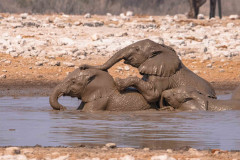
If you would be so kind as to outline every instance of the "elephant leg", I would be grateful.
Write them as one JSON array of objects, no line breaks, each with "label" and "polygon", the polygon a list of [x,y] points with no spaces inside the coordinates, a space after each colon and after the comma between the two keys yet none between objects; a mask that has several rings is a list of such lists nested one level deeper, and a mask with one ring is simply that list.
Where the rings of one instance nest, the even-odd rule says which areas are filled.
[{"label": "elephant leg", "polygon": [[84,104],[84,108],[82,110],[85,112],[91,112],[102,111],[107,109],[108,97],[103,97],[105,98],[100,98],[96,100],[89,102],[88,102]]},{"label": "elephant leg", "polygon": [[121,91],[122,90],[128,87],[133,87],[137,89],[147,101],[151,103],[151,102],[155,102],[159,100],[162,90],[161,88],[156,88],[156,87],[153,82],[145,81],[137,77],[129,77],[125,79],[116,79],[116,83],[118,87]]},{"label": "elephant leg", "polygon": [[76,109],[78,110],[82,110],[84,107],[86,103],[82,101],[78,108]]},{"label": "elephant leg", "polygon": [[210,0],[210,18],[215,17],[216,1],[217,0]]},{"label": "elephant leg", "polygon": [[196,1],[194,0],[188,0],[189,2],[190,7],[190,11],[188,13],[188,17],[191,18],[197,18],[195,17],[196,5]]}]

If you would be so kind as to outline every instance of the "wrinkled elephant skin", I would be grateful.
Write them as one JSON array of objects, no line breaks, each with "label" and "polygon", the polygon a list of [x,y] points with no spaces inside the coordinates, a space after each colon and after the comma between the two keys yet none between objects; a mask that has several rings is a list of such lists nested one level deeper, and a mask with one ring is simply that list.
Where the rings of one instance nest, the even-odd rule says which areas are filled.
[{"label": "wrinkled elephant skin", "polygon": [[[219,100],[207,97],[203,95],[199,92],[193,88],[189,87],[181,87],[172,89],[163,92],[160,104],[161,108],[169,105],[174,108],[180,110],[205,110],[214,111],[233,110],[240,110],[240,97],[235,99],[225,100]],[[234,93],[236,94],[240,92],[240,88]]]},{"label": "wrinkled elephant skin", "polygon": [[145,110],[153,107],[149,104],[148,104],[144,97],[135,90],[130,91],[126,91],[122,93],[119,92],[111,75],[107,72],[96,69],[87,69],[83,70],[79,69],[76,69],[66,77],[64,81],[57,86],[55,88],[49,99],[51,105],[53,109],[58,110],[66,109],[62,105],[58,103],[58,98],[62,95],[67,96],[76,97],[82,100],[82,102],[79,108],[86,112],[103,111],[103,110],[114,111],[130,111]]},{"label": "wrinkled elephant skin", "polygon": [[125,79],[117,79],[116,82],[119,89],[123,90],[131,86],[137,89],[144,97],[149,103],[155,102],[159,101],[163,90],[165,90],[182,86],[190,86],[196,88],[200,92],[206,96],[215,98],[215,92],[212,86],[208,82],[197,75],[188,69],[181,61],[177,55],[174,49],[168,46],[156,43],[148,39],[145,39],[132,44],[122,49],[113,55],[107,62],[102,65],[98,66],[79,66],[82,67],[97,68],[103,70],[107,70],[112,66],[119,61],[123,59],[126,63],[138,68],[139,72],[143,75],[143,79],[136,77],[129,77]]}]

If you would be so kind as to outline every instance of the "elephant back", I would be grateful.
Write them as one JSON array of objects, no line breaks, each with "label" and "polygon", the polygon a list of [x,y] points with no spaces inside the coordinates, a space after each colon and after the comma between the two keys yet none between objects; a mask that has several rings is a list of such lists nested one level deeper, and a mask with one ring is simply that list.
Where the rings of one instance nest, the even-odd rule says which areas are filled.
[{"label": "elephant back", "polygon": [[215,98],[216,98],[216,94],[215,91],[210,83],[204,79],[200,77],[196,74],[194,73],[185,66],[182,63],[181,65],[181,69],[174,75],[170,78],[171,84],[173,88],[181,86],[186,86],[195,88],[198,91],[204,95],[208,97]]},{"label": "elephant back", "polygon": [[148,103],[147,102],[142,95],[135,90],[136,91],[132,90],[130,91],[126,91],[123,93],[121,93],[117,91],[109,97],[108,104],[108,106],[106,110],[113,111],[133,111],[146,110],[152,108],[150,104]]}]

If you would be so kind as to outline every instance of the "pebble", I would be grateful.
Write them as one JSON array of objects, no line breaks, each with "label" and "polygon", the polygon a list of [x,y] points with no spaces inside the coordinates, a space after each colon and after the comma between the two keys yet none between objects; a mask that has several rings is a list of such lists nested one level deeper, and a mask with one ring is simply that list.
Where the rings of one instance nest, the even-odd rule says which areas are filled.
[{"label": "pebble", "polygon": [[5,149],[4,154],[5,155],[14,155],[22,153],[21,152],[19,147],[9,147]]},{"label": "pebble", "polygon": [[144,151],[150,151],[150,148],[143,148]]},{"label": "pebble", "polygon": [[165,150],[169,153],[173,153],[173,151],[174,150],[170,149]]},{"label": "pebble", "polygon": [[43,61],[39,61],[35,63],[35,66],[43,66],[44,62]]},{"label": "pebble", "polygon": [[231,15],[230,14],[229,19],[234,20],[239,19],[240,18],[239,15]]},{"label": "pebble", "polygon": [[207,64],[206,67],[211,68],[212,68],[212,64],[210,63],[211,64]]},{"label": "pebble", "polygon": [[48,64],[51,66],[60,66],[61,63],[58,61],[52,61]]},{"label": "pebble", "polygon": [[63,65],[69,67],[74,67],[76,65],[70,62],[63,62]]},{"label": "pebble", "polygon": [[4,74],[2,75],[0,75],[0,79],[6,79],[8,77]]},{"label": "pebble", "polygon": [[114,143],[108,143],[104,145],[107,147],[110,148],[116,148],[118,146]]},{"label": "pebble", "polygon": [[84,15],[84,18],[91,18],[91,15],[92,14],[88,13]]},{"label": "pebble", "polygon": [[151,160],[177,160],[175,158],[171,157],[169,157],[166,153],[165,155],[153,156],[152,155]]},{"label": "pebble", "polygon": [[123,157],[120,157],[120,160],[135,160],[135,158],[133,156],[127,155]]}]

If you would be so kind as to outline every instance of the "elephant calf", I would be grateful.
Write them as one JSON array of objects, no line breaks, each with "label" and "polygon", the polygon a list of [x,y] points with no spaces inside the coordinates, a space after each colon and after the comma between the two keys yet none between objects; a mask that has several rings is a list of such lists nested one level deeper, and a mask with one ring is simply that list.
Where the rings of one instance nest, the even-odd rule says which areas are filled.
[{"label": "elephant calf", "polygon": [[108,72],[95,69],[87,69],[83,70],[79,69],[76,69],[67,76],[63,82],[56,86],[54,90],[49,99],[51,105],[53,109],[58,110],[63,110],[66,108],[60,104],[59,105],[58,99],[61,95],[66,96],[76,97],[82,100],[82,102],[78,109],[82,109],[84,111],[89,112],[105,110],[114,111],[130,111],[145,110],[153,107],[146,101],[142,95],[135,90],[130,91],[130,90],[121,93],[118,91],[114,81],[112,77]]},{"label": "elephant calf", "polygon": [[182,110],[205,110],[214,111],[233,110],[239,110],[240,108],[240,87],[235,91],[232,97],[234,97],[232,99],[228,100],[219,100],[207,97],[195,89],[190,87],[178,87],[180,88],[176,88],[163,91],[160,103],[160,108],[162,108],[168,105],[169,105],[175,109]]}]

